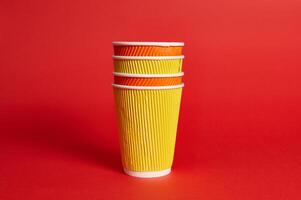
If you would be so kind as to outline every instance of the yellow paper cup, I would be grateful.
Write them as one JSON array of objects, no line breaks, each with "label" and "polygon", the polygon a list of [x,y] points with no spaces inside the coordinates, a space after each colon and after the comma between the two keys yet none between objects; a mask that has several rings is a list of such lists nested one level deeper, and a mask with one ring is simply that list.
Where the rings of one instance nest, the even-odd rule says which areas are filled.
[{"label": "yellow paper cup", "polygon": [[146,57],[124,56],[113,56],[114,62],[114,71],[117,72],[123,73],[144,74],[167,74],[178,73],[182,71],[182,65],[184,57],[185,56],[168,56],[162,57],[164,56],[156,57]]},{"label": "yellow paper cup", "polygon": [[129,86],[113,84],[116,107],[118,119],[122,161],[125,173],[132,176],[147,178],[163,176],[169,174],[172,166],[175,146],[178,120],[181,98],[183,84],[170,86]]}]

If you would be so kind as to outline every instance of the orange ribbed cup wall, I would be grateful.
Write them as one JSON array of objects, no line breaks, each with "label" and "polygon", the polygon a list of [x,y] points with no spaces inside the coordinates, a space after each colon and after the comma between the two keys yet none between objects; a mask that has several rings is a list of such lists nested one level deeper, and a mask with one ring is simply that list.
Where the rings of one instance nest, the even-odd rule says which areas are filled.
[{"label": "orange ribbed cup wall", "polygon": [[157,77],[153,78],[139,77],[129,77],[115,76],[114,79],[114,83],[119,85],[138,86],[161,86],[178,85],[182,84],[182,77]]},{"label": "orange ribbed cup wall", "polygon": [[182,55],[182,46],[124,46],[120,45],[122,46],[114,46],[114,55],[121,56],[178,56]]}]

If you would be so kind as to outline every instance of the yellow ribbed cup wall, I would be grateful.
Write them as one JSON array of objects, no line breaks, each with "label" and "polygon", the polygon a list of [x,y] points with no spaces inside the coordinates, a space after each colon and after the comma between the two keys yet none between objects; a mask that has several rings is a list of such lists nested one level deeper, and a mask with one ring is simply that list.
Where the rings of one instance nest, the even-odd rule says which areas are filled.
[{"label": "yellow ribbed cup wall", "polygon": [[119,126],[119,133],[123,167],[127,170],[141,172],[166,170],[165,169],[171,168],[173,160],[180,105],[181,100],[182,88],[155,90],[140,90],[130,89],[114,88],[114,93]]},{"label": "yellow ribbed cup wall", "polygon": [[160,60],[125,60],[115,59],[114,62],[114,71],[117,72],[125,73],[140,74],[169,74],[178,73],[182,71],[182,67],[183,59]]}]

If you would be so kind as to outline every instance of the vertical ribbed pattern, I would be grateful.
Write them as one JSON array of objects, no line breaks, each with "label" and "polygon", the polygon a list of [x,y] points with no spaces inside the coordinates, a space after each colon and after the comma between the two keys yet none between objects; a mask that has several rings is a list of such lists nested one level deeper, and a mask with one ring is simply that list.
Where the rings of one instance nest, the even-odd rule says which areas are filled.
[{"label": "vertical ribbed pattern", "polygon": [[177,59],[173,60],[114,60],[114,71],[117,72],[127,73],[140,74],[167,74],[178,73],[182,71],[182,64],[183,60],[181,59]]},{"label": "vertical ribbed pattern", "polygon": [[182,55],[182,46],[170,46],[166,47],[162,46],[114,46],[114,55],[125,56],[177,56]]},{"label": "vertical ribbed pattern", "polygon": [[129,77],[115,76],[114,79],[114,83],[120,85],[140,86],[165,86],[178,85],[182,84],[182,77],[157,77],[153,78],[137,77]]},{"label": "vertical ribbed pattern", "polygon": [[125,169],[132,171],[158,171],[170,168],[173,161],[174,150],[180,105],[182,89],[183,88],[159,90],[133,90],[114,88],[115,99],[117,110],[119,127],[121,151],[122,153],[122,162]]}]

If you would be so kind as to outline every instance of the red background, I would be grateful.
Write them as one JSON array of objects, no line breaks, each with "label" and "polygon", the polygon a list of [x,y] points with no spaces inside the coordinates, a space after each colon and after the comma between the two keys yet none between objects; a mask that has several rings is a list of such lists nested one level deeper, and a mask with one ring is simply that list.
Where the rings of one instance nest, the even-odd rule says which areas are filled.
[{"label": "red background", "polygon": [[[0,4],[0,146],[0,200],[30,199],[189,199],[300,199],[301,129],[301,81],[300,77],[301,51],[301,23],[300,0],[256,0],[252,1],[240,0],[195,0],[141,1],[137,0],[119,1],[75,0],[29,1],[2,0]],[[174,166],[172,174],[164,178],[145,180],[130,177],[123,174],[120,160],[112,88],[112,49],[111,42],[116,40],[139,41],[185,41],[184,53],[186,57],[184,64],[185,84],[180,117]]]}]

